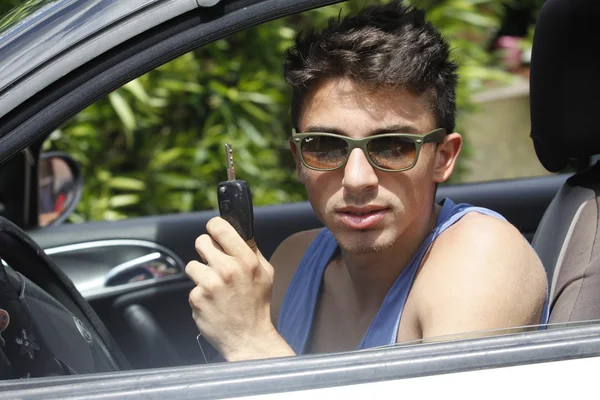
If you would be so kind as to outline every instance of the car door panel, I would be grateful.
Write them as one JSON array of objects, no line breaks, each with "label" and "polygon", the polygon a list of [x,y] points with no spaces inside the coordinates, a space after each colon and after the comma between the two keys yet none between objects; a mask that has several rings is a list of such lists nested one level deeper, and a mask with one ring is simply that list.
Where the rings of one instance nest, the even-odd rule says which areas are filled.
[{"label": "car door panel", "polygon": [[[408,397],[479,399],[492,388],[499,398],[526,398],[543,395],[556,398],[556,393],[565,394],[565,398],[586,398],[597,390],[594,379],[600,364],[600,330],[597,325],[576,325],[562,328],[480,338],[466,338],[460,341],[431,343],[420,345],[386,346],[354,352],[279,358],[261,361],[253,360],[206,367],[170,368],[151,370],[57,377],[41,382],[45,384],[42,389],[39,380],[27,379],[0,383],[0,392],[12,398],[43,399],[51,398],[140,399],[204,399],[227,398],[245,399],[370,398],[398,398],[398,392]],[[543,381],[557,382],[552,385],[531,384]]]},{"label": "car door panel", "polygon": [[[203,363],[203,359],[196,340],[197,330],[192,320],[187,297],[194,284],[182,272],[186,263],[198,257],[194,248],[194,240],[205,231],[205,224],[218,213],[212,210],[184,214],[147,217],[111,222],[95,222],[73,225],[59,225],[29,232],[71,278],[90,302],[136,368]],[[447,196],[457,202],[466,202],[498,211],[519,229],[530,241],[542,215],[554,195],[568,175],[554,175],[545,177],[471,184],[441,186],[437,193],[438,200]],[[282,240],[295,232],[322,226],[308,202],[280,205],[255,207],[256,232],[256,242],[267,259]],[[158,249],[175,259],[177,271],[169,276],[144,280],[108,287],[103,286],[107,275],[117,267],[149,254]],[[87,251],[73,251],[87,245]]]}]

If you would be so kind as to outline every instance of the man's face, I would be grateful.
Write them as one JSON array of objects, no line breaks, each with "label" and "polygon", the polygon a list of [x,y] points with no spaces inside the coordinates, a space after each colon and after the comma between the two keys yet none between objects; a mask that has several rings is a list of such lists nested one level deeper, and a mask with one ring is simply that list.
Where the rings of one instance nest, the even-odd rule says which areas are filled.
[{"label": "man's face", "polygon": [[[360,254],[385,250],[393,245],[401,235],[422,223],[424,218],[430,219],[434,199],[435,183],[446,179],[447,175],[441,178],[439,164],[444,161],[433,144],[425,144],[421,149],[417,163],[412,169],[401,172],[387,172],[376,169],[370,165],[364,153],[358,148],[352,151],[345,166],[333,171],[316,171],[303,166],[295,152],[299,180],[306,186],[309,199],[317,216],[332,232],[343,249],[351,253]],[[300,132],[312,131],[336,133],[355,138],[362,138],[376,134],[396,132],[423,134],[437,128],[434,115],[422,97],[406,90],[365,90],[346,78],[332,78],[315,83],[304,99],[298,125]]]}]

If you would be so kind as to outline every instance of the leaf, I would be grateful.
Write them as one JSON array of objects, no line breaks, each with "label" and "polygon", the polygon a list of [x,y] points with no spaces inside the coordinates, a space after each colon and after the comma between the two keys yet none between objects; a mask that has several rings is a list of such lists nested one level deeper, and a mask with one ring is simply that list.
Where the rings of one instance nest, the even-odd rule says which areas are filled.
[{"label": "leaf", "polygon": [[276,103],[272,97],[261,93],[251,92],[240,92],[239,95],[239,99],[240,101],[244,101],[244,100],[253,102],[253,103],[270,105]]},{"label": "leaf", "polygon": [[95,178],[101,182],[104,183],[110,180],[111,176],[111,173],[105,169],[98,169],[95,174]]},{"label": "leaf", "polygon": [[453,17],[473,25],[485,28],[492,28],[497,26],[498,24],[497,20],[491,17],[485,15],[479,14],[473,12],[457,10],[453,13]]},{"label": "leaf", "polygon": [[244,109],[244,110],[257,119],[261,121],[266,122],[270,120],[271,116],[267,113],[252,103],[246,102],[244,102],[239,105]]},{"label": "leaf", "polygon": [[69,135],[71,135],[79,137],[92,137],[96,135],[96,129],[95,129],[93,124],[89,123],[81,123],[70,128],[69,131]]},{"label": "leaf", "polygon": [[176,147],[155,154],[155,155],[150,162],[150,167],[153,169],[162,169],[174,161],[181,157],[184,153],[185,149]]},{"label": "leaf", "polygon": [[194,158],[194,162],[197,164],[201,164],[205,162],[208,158],[209,157],[209,153],[206,148],[201,147],[196,149],[195,157]]},{"label": "leaf", "polygon": [[127,90],[133,94],[139,101],[145,104],[149,104],[150,101],[150,97],[142,85],[139,79],[137,79],[129,82],[122,87]]},{"label": "leaf", "polygon": [[125,131],[124,131],[126,139],[127,147],[131,148],[134,142],[133,131],[136,127],[136,121],[135,116],[132,110],[129,105],[117,90],[109,94],[109,100],[113,108],[117,114],[125,128]]},{"label": "leaf", "polygon": [[122,219],[127,218],[127,214],[118,212],[113,210],[107,210],[103,212],[102,216],[103,217],[98,219],[100,219],[110,221],[114,221]]},{"label": "leaf", "polygon": [[239,101],[239,91],[235,88],[232,87],[227,90],[227,98],[233,102],[235,102],[234,103]]},{"label": "leaf", "polygon": [[208,84],[208,88],[212,91],[224,97],[227,97],[229,89],[227,86],[216,80],[211,80]]},{"label": "leaf", "polygon": [[117,177],[111,178],[108,182],[109,187],[115,189],[129,190],[142,191],[144,190],[146,186],[145,182],[134,178],[126,177],[120,176],[122,177]]},{"label": "leaf", "polygon": [[190,177],[178,174],[166,173],[162,173],[157,176],[157,181],[163,184],[168,187],[172,188],[181,189],[199,189],[204,187],[204,183],[198,179],[190,178]]},{"label": "leaf", "polygon": [[78,213],[74,212],[69,215],[68,220],[70,222],[76,224],[85,222],[85,220],[84,216]]},{"label": "leaf", "polygon": [[238,122],[242,135],[246,136],[255,144],[260,147],[267,147],[267,142],[263,136],[254,125],[244,118],[239,118]]},{"label": "leaf", "polygon": [[176,209],[181,212],[189,212],[193,210],[193,193],[189,192],[181,192],[179,193],[172,193],[169,195],[168,202],[171,208]]},{"label": "leaf", "polygon": [[290,40],[294,38],[295,34],[295,30],[291,28],[286,26],[283,26],[278,29],[279,34],[282,38]]},{"label": "leaf", "polygon": [[116,195],[111,197],[109,201],[110,207],[115,208],[123,207],[138,204],[140,200],[140,196],[135,194],[123,194],[121,195]]}]

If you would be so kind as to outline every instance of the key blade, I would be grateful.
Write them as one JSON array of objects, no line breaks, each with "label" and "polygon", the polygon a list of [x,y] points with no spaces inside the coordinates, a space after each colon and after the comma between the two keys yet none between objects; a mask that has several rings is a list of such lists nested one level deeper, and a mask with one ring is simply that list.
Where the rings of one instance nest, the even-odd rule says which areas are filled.
[{"label": "key blade", "polygon": [[227,169],[227,180],[232,181],[236,179],[234,166],[233,157],[233,152],[232,147],[230,143],[226,143],[228,144],[225,144],[226,155]]}]

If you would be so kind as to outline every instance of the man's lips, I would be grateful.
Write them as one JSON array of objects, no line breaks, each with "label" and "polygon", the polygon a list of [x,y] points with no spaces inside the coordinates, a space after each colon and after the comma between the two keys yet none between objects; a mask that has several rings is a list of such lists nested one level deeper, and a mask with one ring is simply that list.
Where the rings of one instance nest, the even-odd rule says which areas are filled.
[{"label": "man's lips", "polygon": [[341,222],[348,227],[352,229],[362,230],[372,227],[381,221],[389,210],[388,208],[377,206],[368,206],[366,207],[346,207],[336,210],[336,212]]}]

